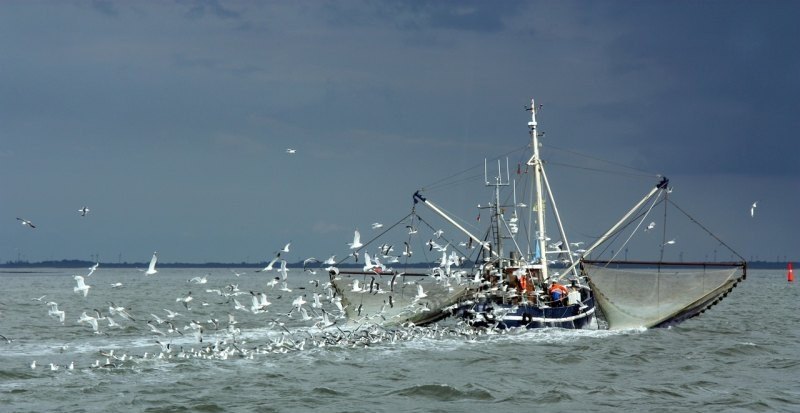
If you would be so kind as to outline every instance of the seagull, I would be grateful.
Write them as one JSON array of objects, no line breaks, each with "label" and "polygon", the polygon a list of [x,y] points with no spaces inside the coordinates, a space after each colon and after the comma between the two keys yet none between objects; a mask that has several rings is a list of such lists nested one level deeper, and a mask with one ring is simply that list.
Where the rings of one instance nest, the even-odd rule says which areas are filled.
[{"label": "seagull", "polygon": [[361,292],[365,291],[359,286],[359,282],[356,278],[355,280],[353,280],[351,291],[354,292]]},{"label": "seagull", "polygon": [[314,293],[312,297],[313,297],[313,302],[311,305],[312,308],[322,308],[322,304],[320,300],[321,296],[320,294],[316,293]]},{"label": "seagull", "polygon": [[292,305],[298,308],[298,310],[301,306],[306,304],[307,303],[305,300],[303,295],[302,295],[300,296],[299,296],[293,300]]},{"label": "seagull", "polygon": [[176,298],[176,302],[182,302],[182,303],[187,310],[189,309],[189,305],[188,303],[193,300],[193,299],[191,291],[184,297],[180,297]]},{"label": "seagull", "polygon": [[312,257],[305,259],[303,262],[303,270],[305,271],[309,271],[312,275],[316,274],[316,270],[307,268],[310,264],[315,262],[317,263],[321,262],[319,260],[313,257]]},{"label": "seagull", "polygon": [[385,243],[379,247],[381,255],[385,256],[384,257],[389,255],[389,253],[393,251],[393,246]]},{"label": "seagull", "polygon": [[31,228],[36,228],[36,226],[29,220],[17,217],[16,219],[20,221],[23,226],[28,226]]},{"label": "seagull", "polygon": [[356,229],[354,233],[354,235],[353,242],[348,244],[351,250],[352,249],[358,249],[362,247],[363,245],[360,240],[360,234],[358,230]]},{"label": "seagull", "polygon": [[371,225],[372,229],[378,229],[383,227],[383,224],[378,222],[376,222]]},{"label": "seagull", "polygon": [[282,278],[284,281],[287,280],[288,275],[288,271],[287,264],[286,260],[281,260],[281,265],[278,271],[282,274]]},{"label": "seagull", "polygon": [[91,276],[97,269],[99,267],[99,263],[97,263],[88,269],[91,271],[85,276],[87,277]]},{"label": "seagull", "polygon": [[118,283],[113,283],[109,285],[113,288],[119,288],[123,286],[124,285],[120,282],[116,282]]},{"label": "seagull", "polygon": [[286,244],[282,249],[277,252],[279,253],[287,253],[289,252],[289,248],[291,244],[291,242],[290,242]]},{"label": "seagull", "polygon": [[42,301],[46,296],[47,295],[42,295],[42,296],[35,298],[31,298],[32,301]]},{"label": "seagull", "polygon": [[284,151],[288,154],[294,154],[296,153],[296,149],[290,148],[288,148]]},{"label": "seagull", "polygon": [[93,317],[87,315],[85,311],[80,315],[82,316],[78,319],[78,323],[88,323],[93,329],[96,334],[99,334],[98,327],[98,323],[97,318]]},{"label": "seagull", "polygon": [[336,263],[335,259],[335,255],[333,255],[323,262],[324,265],[335,265]]},{"label": "seagull", "polygon": [[674,239],[672,239],[668,241],[663,244],[662,245],[662,246],[667,245],[672,245],[676,243],[676,240]]},{"label": "seagull", "polygon": [[160,330],[154,325],[152,320],[148,320],[147,323],[147,324],[150,329],[152,333],[158,334],[163,336],[167,335],[162,331]]},{"label": "seagull", "polygon": [[58,308],[58,304],[55,302],[50,302],[46,303],[50,308],[48,312],[48,315],[52,317],[57,318],[63,325],[65,318],[65,313],[63,310],[59,310]]},{"label": "seagull", "polygon": [[152,257],[148,268],[145,272],[145,275],[152,275],[157,273],[156,267],[157,259],[157,252],[154,252]]},{"label": "seagull", "polygon": [[177,316],[182,315],[182,314],[166,309],[163,310],[167,313],[167,318],[172,319],[173,319]]},{"label": "seagull", "polygon": [[90,211],[91,210],[87,207],[85,206],[78,210],[78,212],[80,212],[82,217],[85,217]]},{"label": "seagull", "polygon": [[427,297],[427,293],[425,293],[421,284],[418,284],[417,287],[417,293],[415,297],[415,300],[419,300],[419,299]]},{"label": "seagull", "polygon": [[403,256],[407,256],[410,257],[413,253],[410,249],[409,243],[404,241],[404,250],[402,254]]},{"label": "seagull", "polygon": [[751,217],[754,217],[755,210],[757,206],[758,200],[751,205],[750,212]]},{"label": "seagull", "polygon": [[442,236],[444,231],[441,229],[440,229],[436,231],[435,230],[434,235],[437,239],[441,237]]},{"label": "seagull", "polygon": [[266,306],[272,305],[268,300],[266,294],[260,292],[256,293],[252,291],[250,291],[252,303],[251,306],[250,311],[255,314],[260,313],[267,312]]},{"label": "seagull", "polygon": [[198,284],[206,284],[207,282],[207,280],[208,274],[202,277],[194,277],[189,280],[189,282],[195,283]]},{"label": "seagull", "polygon": [[262,272],[269,271],[273,270],[273,267],[279,258],[279,256],[277,256],[271,261],[270,261],[266,267],[260,270],[256,270],[256,272]]},{"label": "seagull", "polygon": [[85,298],[88,294],[88,291],[91,286],[84,283],[84,277],[79,275],[76,275],[72,277],[77,281],[77,286],[73,288],[74,292],[77,293],[82,291]]},{"label": "seagull", "polygon": [[109,313],[113,315],[119,315],[128,320],[131,321],[135,322],[136,321],[127,311],[124,307],[120,306],[116,306],[113,302],[110,301],[108,302],[109,306]]},{"label": "seagull", "polygon": [[657,224],[653,221],[648,224],[644,231],[649,231],[653,229],[656,225]]}]

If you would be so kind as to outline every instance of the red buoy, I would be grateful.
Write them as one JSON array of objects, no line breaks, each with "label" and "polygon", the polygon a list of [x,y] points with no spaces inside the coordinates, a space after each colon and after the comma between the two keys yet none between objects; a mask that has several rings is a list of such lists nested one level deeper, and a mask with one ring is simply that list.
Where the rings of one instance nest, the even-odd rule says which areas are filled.
[{"label": "red buoy", "polygon": [[794,280],[794,276],[793,271],[792,264],[790,261],[788,264],[787,281],[789,282],[793,282]]}]

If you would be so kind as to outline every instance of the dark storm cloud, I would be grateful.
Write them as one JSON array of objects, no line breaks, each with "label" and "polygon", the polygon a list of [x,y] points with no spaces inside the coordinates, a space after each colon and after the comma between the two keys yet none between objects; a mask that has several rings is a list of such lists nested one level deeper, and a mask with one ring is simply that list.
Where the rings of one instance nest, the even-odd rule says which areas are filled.
[{"label": "dark storm cloud", "polygon": [[618,141],[639,146],[644,138],[649,144],[641,147],[645,158],[661,160],[656,168],[660,170],[680,169],[686,172],[770,175],[791,173],[791,154],[800,150],[800,143],[786,135],[800,126],[800,118],[789,115],[800,109],[796,97],[800,90],[800,83],[795,75],[800,67],[800,55],[788,49],[787,44],[800,37],[796,6],[787,2],[770,2],[754,10],[747,2],[733,2],[729,8],[714,2],[683,3],[681,7],[664,7],[662,3],[642,2],[624,2],[583,17],[590,28],[614,31],[606,50],[610,67],[604,77],[617,80],[623,88],[630,90],[640,89],[638,96],[613,102],[599,102],[585,105],[586,115],[638,126],[635,130],[617,132]]},{"label": "dark storm cloud", "polygon": [[114,2],[107,0],[93,0],[91,3],[92,8],[97,11],[109,17],[113,17],[118,16],[119,12]]},{"label": "dark storm cloud", "polygon": [[[307,250],[320,255],[345,241],[364,216],[380,221],[385,210],[350,201],[367,191],[396,209],[420,186],[526,144],[524,107],[532,96],[545,105],[540,120],[548,149],[560,146],[676,178],[676,195],[720,195],[700,204],[711,215],[720,217],[719,227],[733,228],[757,197],[764,219],[748,230],[755,237],[775,239],[789,252],[792,241],[775,235],[789,212],[769,206],[779,204],[780,190],[800,180],[793,158],[799,147],[793,134],[798,128],[798,7],[792,2],[441,2],[435,1],[227,2],[182,0],[174,2],[5,2],[0,18],[0,168],[8,201],[0,204],[0,212],[13,217],[30,209],[46,231],[54,203],[88,203],[87,197],[98,197],[95,220],[107,213],[106,229],[86,238],[86,245],[21,242],[15,225],[0,242],[0,260],[16,248],[26,249],[31,257],[47,248],[72,259],[95,247],[94,237],[116,240],[119,249],[153,251],[152,238],[174,247],[184,260],[239,259],[260,254],[267,242],[307,236]],[[565,193],[574,224],[582,230],[598,220],[581,221],[586,215],[615,216],[621,195],[598,191],[588,212],[578,186]],[[197,242],[211,238],[225,241],[213,257],[201,254]],[[299,157],[284,157],[285,147],[297,147]],[[775,250],[753,241],[748,250]],[[230,222],[221,222],[218,213],[231,212]]]},{"label": "dark storm cloud", "polygon": [[452,2],[430,1],[400,1],[394,2],[365,1],[361,2],[329,2],[325,4],[326,19],[329,23],[340,26],[361,25],[380,25],[385,24],[398,29],[415,31],[433,29],[439,29],[486,33],[499,32],[507,28],[503,20],[526,7],[525,3],[517,1],[499,2],[469,1]]},{"label": "dark storm cloud", "polygon": [[186,15],[186,16],[192,19],[202,18],[207,16],[211,16],[223,19],[238,19],[241,17],[241,13],[229,7],[224,6],[219,0],[190,0],[182,3],[189,6]]}]

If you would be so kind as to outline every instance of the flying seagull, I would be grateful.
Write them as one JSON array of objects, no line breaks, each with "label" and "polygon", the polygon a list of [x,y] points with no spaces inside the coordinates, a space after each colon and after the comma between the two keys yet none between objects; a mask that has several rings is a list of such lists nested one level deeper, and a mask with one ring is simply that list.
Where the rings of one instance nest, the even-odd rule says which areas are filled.
[{"label": "flying seagull", "polygon": [[294,154],[296,153],[296,149],[291,148],[287,148],[286,151],[287,154]]},{"label": "flying seagull", "polygon": [[348,244],[351,250],[352,249],[358,249],[362,247],[363,245],[360,240],[360,234],[358,230],[356,229],[354,233],[354,235],[353,242]]},{"label": "flying seagull", "polygon": [[754,217],[755,210],[757,206],[758,200],[751,205],[750,212],[751,217]]},{"label": "flying seagull", "polygon": [[74,292],[77,293],[82,292],[84,297],[86,297],[91,286],[90,285],[86,285],[84,281],[84,277],[83,277],[79,275],[74,275],[73,277],[76,281],[76,287],[73,288]]},{"label": "flying seagull", "polygon": [[97,269],[99,266],[99,262],[89,268],[90,272],[85,276],[87,277],[91,276]]},{"label": "flying seagull", "polygon": [[157,252],[154,252],[152,257],[148,268],[145,272],[145,275],[152,275],[157,273],[156,267],[157,259]]},{"label": "flying seagull", "polygon": [[81,216],[84,217],[90,212],[90,209],[87,207],[85,206],[78,210],[79,213],[80,211]]},{"label": "flying seagull", "polygon": [[270,271],[274,269],[272,268],[279,258],[279,256],[277,256],[271,261],[270,261],[266,267],[260,270],[256,270],[256,272]]},{"label": "flying seagull", "polygon": [[36,228],[30,220],[25,219],[17,217],[16,219],[20,221],[23,226],[28,226],[31,228]]}]

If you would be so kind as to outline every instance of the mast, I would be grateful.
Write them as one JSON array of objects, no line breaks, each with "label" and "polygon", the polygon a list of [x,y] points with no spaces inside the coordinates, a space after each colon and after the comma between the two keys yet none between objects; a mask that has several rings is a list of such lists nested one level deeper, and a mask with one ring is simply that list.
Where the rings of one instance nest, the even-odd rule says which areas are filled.
[{"label": "mast", "polygon": [[529,109],[531,113],[531,120],[528,124],[531,136],[532,156],[526,164],[533,167],[534,175],[537,229],[536,240],[540,257],[539,256],[543,280],[549,279],[546,253],[546,243],[544,207],[544,199],[542,195],[542,165],[539,153],[539,145],[537,128],[536,113],[537,109],[535,105],[534,99],[531,99],[531,105]]},{"label": "mast", "polygon": [[494,180],[494,183],[490,183],[485,167],[485,178],[486,186],[494,186],[494,202],[491,203],[489,207],[491,211],[491,231],[493,239],[494,247],[500,257],[504,257],[503,246],[503,237],[501,229],[502,211],[502,207],[500,203],[500,189],[501,187],[510,185],[510,175],[508,163],[508,159],[506,159],[506,173],[507,175],[505,181],[503,180],[500,160],[498,160],[498,173]]}]

